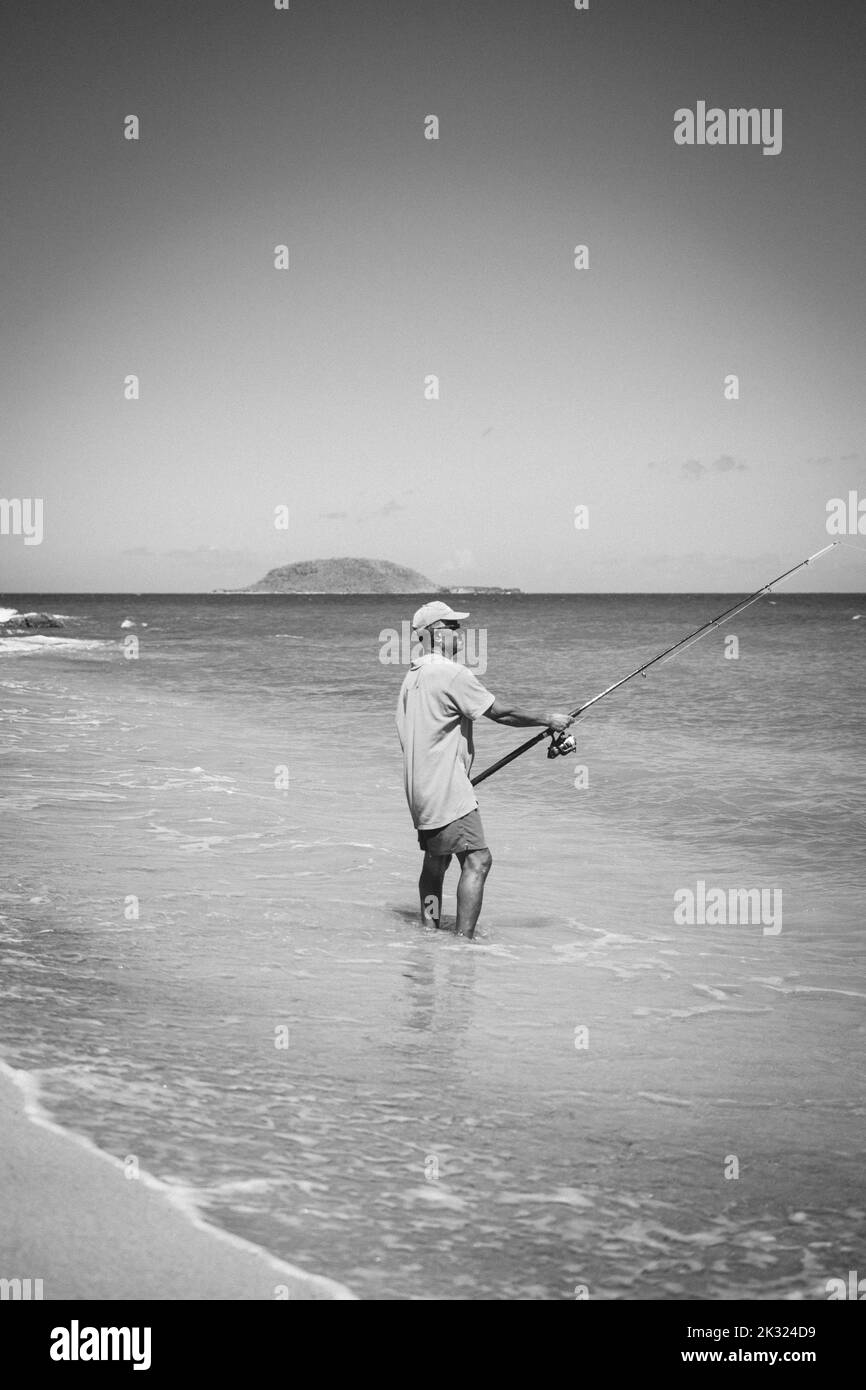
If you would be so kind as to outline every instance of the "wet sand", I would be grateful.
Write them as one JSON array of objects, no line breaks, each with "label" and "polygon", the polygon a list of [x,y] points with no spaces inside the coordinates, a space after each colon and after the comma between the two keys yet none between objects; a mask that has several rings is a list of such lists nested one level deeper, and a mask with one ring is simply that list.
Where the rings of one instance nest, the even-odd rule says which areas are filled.
[{"label": "wet sand", "polygon": [[146,1174],[128,1180],[120,1163],[84,1140],[68,1134],[32,1112],[27,1095],[15,1081],[13,1069],[1,1066],[0,1083],[0,1278],[41,1279],[44,1299],[127,1300],[353,1299],[354,1295],[339,1283],[306,1273],[272,1257],[253,1244],[219,1231],[177,1207],[167,1186]]}]

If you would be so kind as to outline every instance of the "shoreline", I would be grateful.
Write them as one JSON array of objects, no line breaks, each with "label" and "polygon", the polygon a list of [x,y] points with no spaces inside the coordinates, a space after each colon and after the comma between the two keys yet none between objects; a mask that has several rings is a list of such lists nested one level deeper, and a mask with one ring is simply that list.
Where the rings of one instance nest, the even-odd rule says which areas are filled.
[{"label": "shoreline", "polygon": [[43,1112],[32,1076],[0,1062],[0,1279],[41,1280],[44,1299],[139,1300],[356,1300],[356,1295],[339,1282],[291,1266],[253,1243],[210,1224],[184,1205],[172,1188],[144,1170],[135,1181],[125,1177],[123,1163],[81,1136],[58,1125]]}]

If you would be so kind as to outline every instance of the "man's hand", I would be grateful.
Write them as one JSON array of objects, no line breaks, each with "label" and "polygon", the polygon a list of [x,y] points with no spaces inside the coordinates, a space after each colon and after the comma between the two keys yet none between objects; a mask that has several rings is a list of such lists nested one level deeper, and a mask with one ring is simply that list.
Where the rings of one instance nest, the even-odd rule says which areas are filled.
[{"label": "man's hand", "polygon": [[548,712],[545,716],[546,725],[558,733],[564,732],[570,725],[571,721],[568,715],[557,712]]}]

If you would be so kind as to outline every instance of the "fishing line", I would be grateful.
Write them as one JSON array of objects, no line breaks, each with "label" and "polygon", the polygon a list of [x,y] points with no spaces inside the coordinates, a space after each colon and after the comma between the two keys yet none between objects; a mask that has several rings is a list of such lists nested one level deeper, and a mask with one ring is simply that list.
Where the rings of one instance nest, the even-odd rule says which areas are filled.
[{"label": "fishing line", "polygon": [[844,545],[857,551],[862,557],[866,557],[866,546],[851,542],[842,540],[838,540],[833,544],[840,545]]},{"label": "fishing line", "polygon": [[[709,620],[624,677],[609,686],[584,704],[571,711],[568,718],[569,726],[594,705],[639,675],[644,675],[649,668],[670,659],[674,654],[687,648],[725,620],[743,611],[800,569],[805,567],[840,544],[850,544],[837,540],[824,547],[775,578],[745,599]],[[558,734],[547,728],[528,740],[470,781],[474,787],[547,737],[551,740],[548,750],[549,759],[575,751],[576,745],[573,737],[562,732]]]}]

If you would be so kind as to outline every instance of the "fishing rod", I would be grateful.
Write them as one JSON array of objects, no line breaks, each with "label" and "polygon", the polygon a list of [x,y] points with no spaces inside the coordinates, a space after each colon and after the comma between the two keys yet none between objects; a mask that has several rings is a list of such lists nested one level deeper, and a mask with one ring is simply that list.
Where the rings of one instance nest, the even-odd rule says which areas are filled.
[{"label": "fishing rod", "polygon": [[[581,706],[570,712],[568,719],[569,725],[585,713],[588,709],[637,676],[645,673],[648,669],[698,640],[724,620],[742,611],[768,593],[776,586],[800,569],[807,566],[842,542],[834,541],[775,578],[745,599],[711,619],[621,679],[612,684]],[[551,758],[575,751],[576,745],[573,736],[545,728],[471,780],[471,785],[476,786],[547,737],[551,739],[547,756]]]}]

